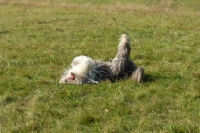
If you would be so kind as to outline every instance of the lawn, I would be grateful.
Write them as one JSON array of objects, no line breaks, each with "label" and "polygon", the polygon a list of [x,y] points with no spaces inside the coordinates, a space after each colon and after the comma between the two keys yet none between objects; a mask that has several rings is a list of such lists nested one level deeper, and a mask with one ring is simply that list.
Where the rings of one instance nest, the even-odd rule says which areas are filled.
[{"label": "lawn", "polygon": [[[31,0],[33,1],[21,0],[17,1],[11,0],[2,0],[0,3],[0,115],[0,132],[4,133],[11,132],[39,132],[88,133],[92,132],[107,133],[113,132],[118,133],[168,132],[181,133],[195,133],[200,132],[200,39],[200,5],[198,0],[185,1],[163,0],[125,0],[121,1],[107,0],[108,1],[92,0],[89,2],[85,0]],[[130,37],[132,46],[131,58],[137,65],[145,67],[145,78],[143,83],[136,83],[128,79],[115,82],[103,81],[97,85],[85,85],[81,86],[73,85],[64,85],[58,83],[63,70],[67,68],[74,57],[80,55],[87,55],[94,59],[107,61],[113,58],[116,54],[119,36],[125,33]]]}]

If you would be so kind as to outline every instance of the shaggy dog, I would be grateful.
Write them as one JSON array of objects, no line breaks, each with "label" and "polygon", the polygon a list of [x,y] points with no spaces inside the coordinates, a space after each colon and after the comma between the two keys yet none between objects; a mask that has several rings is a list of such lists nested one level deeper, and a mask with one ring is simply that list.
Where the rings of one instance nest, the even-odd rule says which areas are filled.
[{"label": "shaggy dog", "polygon": [[114,81],[118,79],[121,79],[131,77],[131,79],[135,81],[140,82],[143,80],[144,74],[144,69],[141,67],[137,67],[130,58],[130,51],[131,51],[129,38],[126,34],[122,34],[120,40],[118,47],[118,51],[115,58],[113,58],[110,62],[96,61],[92,59],[89,57],[81,55],[74,58],[69,69],[65,71],[61,77],[59,84],[60,83],[74,84],[81,85],[87,83],[94,84],[98,84],[101,80],[108,79],[112,81]]}]

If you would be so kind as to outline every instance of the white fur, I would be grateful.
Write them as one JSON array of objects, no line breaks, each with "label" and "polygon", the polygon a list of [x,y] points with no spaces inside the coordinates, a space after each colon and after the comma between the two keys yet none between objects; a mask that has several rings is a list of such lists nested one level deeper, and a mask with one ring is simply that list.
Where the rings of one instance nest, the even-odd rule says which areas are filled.
[{"label": "white fur", "polygon": [[[95,75],[93,73],[95,64],[93,60],[90,57],[81,55],[82,56],[78,56],[74,58],[71,64],[71,68],[70,69],[66,71],[67,72],[63,74],[59,83],[66,83],[66,78],[67,80],[69,76],[70,78],[70,73],[76,74],[75,75],[75,79],[76,83],[81,85],[86,78],[88,78],[88,77],[87,73],[88,74],[91,76]],[[92,81],[91,79],[91,83],[97,83],[99,82]]]}]

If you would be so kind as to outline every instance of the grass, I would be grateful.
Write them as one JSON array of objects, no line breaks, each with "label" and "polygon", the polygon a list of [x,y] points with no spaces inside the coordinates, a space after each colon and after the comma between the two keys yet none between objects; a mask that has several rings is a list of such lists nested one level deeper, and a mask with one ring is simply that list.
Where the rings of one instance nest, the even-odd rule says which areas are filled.
[{"label": "grass", "polygon": [[[109,132],[162,132],[193,133],[200,132],[200,68],[199,70],[200,62],[200,25],[199,10],[197,0],[187,1],[168,1],[168,4],[162,4],[167,1],[136,1],[132,2],[125,0],[123,5],[118,2],[110,1],[106,2],[102,1],[89,2],[79,1],[70,1],[68,5],[64,0],[52,1],[36,1],[28,2],[22,0],[18,2],[5,0],[1,1],[0,14],[0,58],[0,132]],[[104,81],[97,85],[85,85],[81,86],[69,85],[62,85],[58,84],[59,79],[63,69],[68,67],[73,57],[81,54],[90,56],[94,59],[101,59],[106,61],[115,56],[119,38],[122,33],[128,34],[132,42],[132,48],[131,57],[137,65],[145,66],[146,75],[143,84],[138,84],[133,82],[129,79],[112,83],[108,81]]]}]

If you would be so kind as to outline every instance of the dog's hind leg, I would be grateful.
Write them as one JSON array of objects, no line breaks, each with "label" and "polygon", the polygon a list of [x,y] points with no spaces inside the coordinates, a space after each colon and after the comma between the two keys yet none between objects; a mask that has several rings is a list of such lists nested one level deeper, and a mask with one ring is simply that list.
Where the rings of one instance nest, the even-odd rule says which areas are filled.
[{"label": "dog's hind leg", "polygon": [[110,69],[111,67],[112,77],[113,79],[118,78],[120,78],[129,77],[133,71],[133,70],[137,69],[136,68],[134,64],[130,59],[130,52],[131,50],[129,37],[125,34],[122,34],[120,40],[118,47],[118,51],[115,58],[113,58],[111,62],[111,66]]},{"label": "dog's hind leg", "polygon": [[138,83],[142,82],[142,81],[144,77],[144,68],[143,67],[139,67],[132,73],[131,78],[133,81],[137,81]]},{"label": "dog's hind leg", "polygon": [[118,47],[118,52],[116,56],[116,58],[118,58],[121,59],[119,58],[129,59],[130,55],[131,48],[130,47],[130,41],[129,37],[125,34],[122,34],[120,40]]}]

